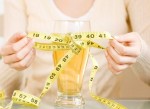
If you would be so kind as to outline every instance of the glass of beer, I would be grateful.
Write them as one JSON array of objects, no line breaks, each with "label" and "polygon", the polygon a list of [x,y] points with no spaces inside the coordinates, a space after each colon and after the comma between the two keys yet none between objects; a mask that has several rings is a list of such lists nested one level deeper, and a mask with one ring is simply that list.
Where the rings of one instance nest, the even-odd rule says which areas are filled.
[{"label": "glass of beer", "polygon": [[[84,105],[84,101],[82,97],[81,92],[83,78],[88,57],[89,48],[85,48],[81,50],[79,54],[75,55],[63,70],[59,75],[57,82],[58,88],[58,93],[56,101],[56,106],[73,107],[79,107]],[[54,27],[54,32],[57,33],[68,34],[79,32],[85,32],[90,31],[90,22],[88,21],[56,21]],[[68,50],[61,50],[57,51],[54,51],[53,54],[54,64],[56,65],[59,61],[68,51]]]}]

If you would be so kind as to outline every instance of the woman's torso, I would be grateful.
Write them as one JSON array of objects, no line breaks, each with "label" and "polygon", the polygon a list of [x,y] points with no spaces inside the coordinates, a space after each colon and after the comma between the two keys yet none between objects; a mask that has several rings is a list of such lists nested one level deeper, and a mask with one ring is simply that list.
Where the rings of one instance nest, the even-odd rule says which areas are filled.
[{"label": "woman's torso", "polygon": [[[97,0],[92,4],[90,9],[82,15],[75,18],[67,15],[58,8],[55,3],[51,0],[25,0],[25,3],[27,8],[28,20],[27,32],[37,31],[45,33],[53,33],[54,31],[54,24],[55,20],[89,20],[91,24],[91,31],[107,31],[114,35],[124,34],[130,31],[129,28],[127,20],[126,6],[125,5],[124,0]],[[22,89],[25,90],[30,93],[34,93],[35,95],[39,95],[42,90],[45,81],[50,72],[54,67],[53,59],[52,56],[52,52],[49,52],[37,51],[37,55],[35,60],[31,67],[25,71],[25,78],[23,82]],[[114,75],[108,70],[106,60],[103,51],[96,49],[91,49],[91,52],[98,62],[101,68],[100,69],[97,73],[97,75],[95,79],[94,86],[93,88],[96,93],[96,94],[101,95],[105,97],[119,97],[119,82],[118,82],[120,77]],[[90,75],[91,66],[91,62],[89,59],[85,73],[83,84],[83,92],[84,90],[83,96],[88,97],[89,97],[88,87],[89,73]],[[48,95],[52,97],[50,98],[55,98],[56,94],[56,83],[53,88],[50,91]],[[107,41],[99,41],[99,43],[103,45],[107,45]]]}]

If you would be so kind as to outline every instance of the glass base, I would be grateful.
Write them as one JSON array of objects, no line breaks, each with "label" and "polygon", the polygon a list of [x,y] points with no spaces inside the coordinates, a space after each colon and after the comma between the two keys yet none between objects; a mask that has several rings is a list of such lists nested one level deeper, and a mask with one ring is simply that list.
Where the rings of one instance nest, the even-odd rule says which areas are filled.
[{"label": "glass base", "polygon": [[83,98],[80,93],[79,93],[75,95],[66,95],[62,93],[58,92],[58,95],[56,100],[55,105],[59,107],[81,107],[82,108],[83,107],[85,103]]}]

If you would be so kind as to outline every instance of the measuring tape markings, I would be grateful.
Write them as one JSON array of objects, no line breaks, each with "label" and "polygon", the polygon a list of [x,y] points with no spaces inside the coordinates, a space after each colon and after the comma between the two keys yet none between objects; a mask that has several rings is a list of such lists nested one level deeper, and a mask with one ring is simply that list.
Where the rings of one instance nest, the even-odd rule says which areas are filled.
[{"label": "measuring tape markings", "polygon": [[93,81],[97,71],[98,71],[99,67],[97,62],[91,54],[90,55],[90,56],[92,60],[93,66],[90,74],[89,87],[91,97],[95,99],[97,101],[103,104],[104,104],[112,109],[127,109],[127,108],[120,104],[112,100],[109,100],[109,99],[97,96],[92,92],[92,87]]},{"label": "measuring tape markings", "polygon": [[[47,93],[57,79],[59,75],[60,72],[64,69],[67,64],[73,57],[73,56],[78,54],[82,49],[82,48],[93,47],[101,49],[105,49],[104,47],[92,41],[92,39],[113,39],[109,33],[107,32],[86,32],[62,34],[56,34],[56,33],[48,35],[42,33],[32,32],[28,34],[29,39],[30,38],[36,38],[44,40],[49,41],[49,43],[43,43],[35,42],[35,44],[34,48],[39,50],[50,51],[65,50],[69,50],[60,60],[53,70],[50,73],[50,74],[47,79],[44,87],[39,97],[34,96],[27,93],[22,92],[18,90],[13,92],[12,100],[9,105],[8,104],[5,108],[1,107],[0,108],[1,109],[11,109],[14,102],[15,103],[20,104],[28,106],[33,106],[38,107],[42,97]],[[127,108],[120,104],[112,100],[96,96],[92,91],[92,84],[97,71],[99,67],[96,61],[92,55],[90,54],[89,54],[92,60],[93,66],[93,67],[91,71],[89,83],[89,88],[91,97],[95,99],[97,101],[113,109],[127,109]]]},{"label": "measuring tape markings", "polygon": [[50,75],[47,79],[43,90],[41,94],[40,93],[40,98],[42,98],[49,90],[55,81],[58,77],[59,74],[64,68],[71,59],[75,54],[71,51],[68,51],[62,59],[61,57],[61,59],[58,63],[55,68],[50,74]]}]

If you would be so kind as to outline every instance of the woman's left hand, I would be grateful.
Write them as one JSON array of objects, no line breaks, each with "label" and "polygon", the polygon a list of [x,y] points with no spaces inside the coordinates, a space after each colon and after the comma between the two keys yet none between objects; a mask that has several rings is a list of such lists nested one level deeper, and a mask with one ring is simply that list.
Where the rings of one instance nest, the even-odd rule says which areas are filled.
[{"label": "woman's left hand", "polygon": [[108,62],[108,65],[109,69],[111,72],[116,74],[121,72],[130,66],[130,65],[135,63],[137,59],[137,58],[141,53],[141,45],[142,47],[141,42],[140,35],[138,33],[134,32],[126,34],[122,36],[121,36],[109,41],[109,43],[108,47],[105,52],[105,55]]}]

